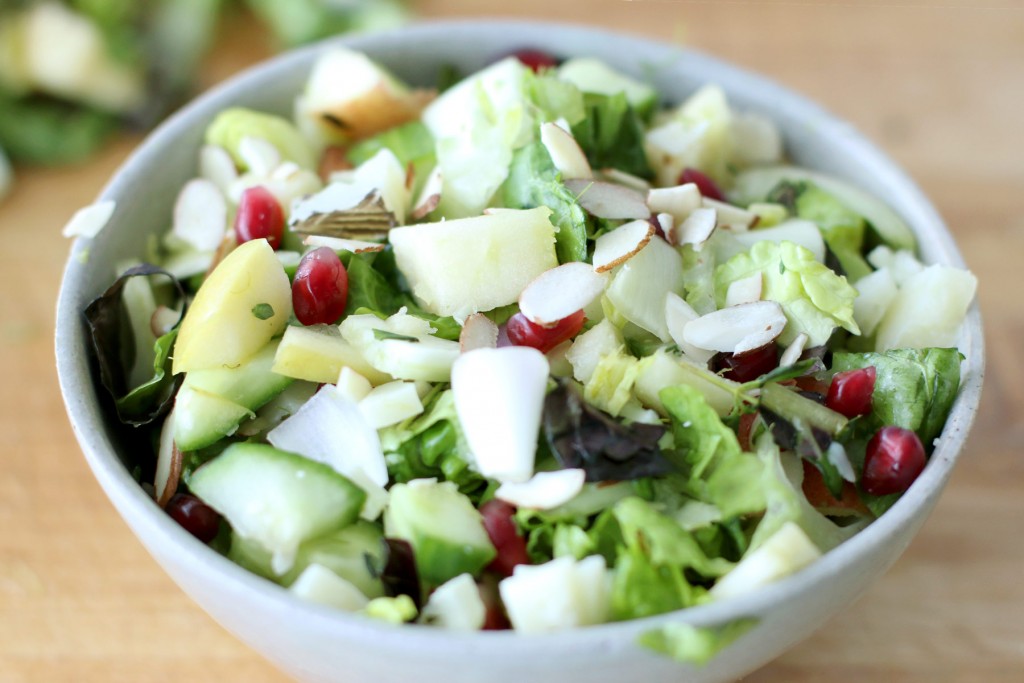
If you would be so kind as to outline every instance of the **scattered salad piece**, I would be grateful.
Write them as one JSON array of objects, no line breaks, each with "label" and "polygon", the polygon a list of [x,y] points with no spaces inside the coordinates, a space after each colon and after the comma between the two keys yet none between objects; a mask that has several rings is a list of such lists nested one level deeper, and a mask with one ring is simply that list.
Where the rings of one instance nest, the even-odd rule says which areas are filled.
[{"label": "scattered salad piece", "polygon": [[[537,633],[652,615],[746,594],[801,570],[885,511],[925,468],[957,394],[962,356],[954,345],[977,282],[966,270],[919,262],[900,220],[877,200],[839,180],[785,164],[779,132],[769,120],[733,110],[721,88],[705,85],[675,109],[660,111],[653,88],[592,59],[547,62],[505,58],[434,96],[411,88],[363,55],[340,49],[324,52],[299,99],[294,122],[271,113],[229,108],[214,120],[198,153],[197,178],[185,184],[156,253],[162,264],[131,269],[88,309],[102,377],[123,421],[150,432],[156,448],[136,462],[170,516],[231,559],[306,599],[389,621],[463,630],[506,628]],[[699,665],[741,635],[753,621],[708,627],[674,624],[643,634],[641,646]],[[99,205],[75,220],[95,229],[107,220],[113,205]]]}]

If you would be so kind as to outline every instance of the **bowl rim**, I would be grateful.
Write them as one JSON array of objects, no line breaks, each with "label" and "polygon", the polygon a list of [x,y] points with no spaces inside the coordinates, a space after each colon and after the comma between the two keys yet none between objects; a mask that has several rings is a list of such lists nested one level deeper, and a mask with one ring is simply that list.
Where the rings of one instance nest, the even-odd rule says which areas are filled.
[{"label": "bowl rim", "polygon": [[[766,612],[804,592],[823,589],[833,574],[857,557],[891,541],[922,507],[929,507],[941,491],[960,452],[978,409],[985,362],[981,317],[977,302],[972,303],[964,328],[964,381],[939,443],[922,475],[889,511],[806,568],[749,594],[650,617],[537,635],[508,631],[456,633],[439,629],[398,626],[299,600],[285,589],[246,570],[197,541],[162,512],[123,466],[106,434],[89,365],[78,295],[87,266],[82,262],[92,240],[79,237],[74,243],[63,274],[57,305],[55,345],[59,385],[72,428],[94,476],[123,517],[132,514],[133,528],[145,545],[166,545],[204,569],[204,581],[242,601],[262,601],[270,609],[305,621],[308,627],[351,642],[371,644],[383,637],[406,653],[463,654],[467,652],[534,653],[540,638],[553,649],[573,648],[609,638],[628,638],[675,621],[708,627]],[[708,55],[640,35],[568,23],[493,19],[463,19],[422,22],[384,33],[334,38],[274,57],[250,67],[198,96],[152,131],[117,170],[100,195],[100,200],[120,198],[149,163],[147,151],[189,129],[193,118],[207,109],[227,102],[257,85],[310,60],[327,46],[342,45],[359,50],[386,44],[396,36],[408,41],[465,31],[511,31],[537,41],[558,34],[593,41],[609,38],[647,45],[698,66],[713,66],[716,72],[728,75],[732,89],[756,88],[816,124],[843,135],[844,143],[863,165],[881,175],[904,200],[899,208],[913,207],[919,216],[913,227],[924,221],[932,230],[942,262],[961,267],[965,265],[951,234],[932,205],[901,168],[859,132],[817,104],[767,78]]]}]

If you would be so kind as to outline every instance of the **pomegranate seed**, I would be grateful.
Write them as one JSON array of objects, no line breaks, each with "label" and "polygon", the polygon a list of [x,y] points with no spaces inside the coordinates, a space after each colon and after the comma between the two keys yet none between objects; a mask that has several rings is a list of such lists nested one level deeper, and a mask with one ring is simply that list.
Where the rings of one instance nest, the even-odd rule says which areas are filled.
[{"label": "pomegranate seed", "polygon": [[280,247],[284,232],[285,218],[281,205],[272,193],[264,187],[257,186],[246,189],[242,194],[234,223],[234,229],[238,243],[242,243],[261,238],[265,238],[274,250]]},{"label": "pomegranate seed", "polygon": [[510,56],[517,58],[521,63],[532,70],[533,72],[538,73],[544,69],[553,68],[559,66],[559,60],[551,54],[541,50],[528,48],[512,52]]},{"label": "pomegranate seed", "polygon": [[678,180],[678,184],[695,183],[702,196],[711,199],[721,201],[726,201],[725,196],[712,179],[702,172],[690,167],[686,167],[681,173]]},{"label": "pomegranate seed", "polygon": [[714,362],[715,370],[725,370],[724,377],[740,383],[751,381],[775,369],[778,365],[778,357],[777,346],[775,342],[771,342],[763,346],[741,354],[724,353],[717,356]]},{"label": "pomegranate seed", "polygon": [[827,407],[848,417],[852,418],[870,413],[872,408],[872,399],[876,378],[876,369],[872,366],[841,372],[835,374],[829,387],[826,400]]},{"label": "pomegranate seed", "polygon": [[220,515],[212,508],[193,495],[179,493],[174,495],[168,503],[165,510],[178,524],[195,537],[204,543],[209,543],[217,536],[220,524]]},{"label": "pomegranate seed", "polygon": [[560,320],[550,327],[541,326],[531,322],[521,313],[517,313],[510,318],[506,324],[506,334],[512,345],[534,347],[543,353],[547,353],[558,345],[579,333],[582,328],[585,318],[583,310],[580,310]]},{"label": "pomegranate seed", "polygon": [[505,577],[512,575],[515,565],[531,563],[527,552],[525,539],[520,535],[513,519],[515,508],[507,503],[496,499],[492,499],[483,505],[480,510],[485,528],[491,541],[497,550],[497,555],[488,568]]},{"label": "pomegranate seed", "polygon": [[862,485],[866,492],[873,495],[883,495],[902,492],[908,489],[925,468],[926,458],[923,445],[915,432],[901,427],[887,426],[878,431],[868,443],[863,470]]},{"label": "pomegranate seed", "polygon": [[297,318],[303,325],[334,324],[343,314],[346,306],[348,293],[348,277],[346,269],[335,252],[327,247],[320,247],[304,255],[298,266],[292,286],[292,298],[294,311]]}]

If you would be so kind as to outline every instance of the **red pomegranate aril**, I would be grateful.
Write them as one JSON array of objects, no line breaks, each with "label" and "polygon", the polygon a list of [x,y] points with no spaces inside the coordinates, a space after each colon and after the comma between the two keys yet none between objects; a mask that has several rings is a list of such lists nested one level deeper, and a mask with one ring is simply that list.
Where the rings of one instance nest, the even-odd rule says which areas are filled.
[{"label": "red pomegranate aril", "polygon": [[284,232],[285,218],[281,205],[273,194],[263,186],[255,186],[245,190],[241,197],[234,223],[234,229],[238,244],[261,238],[266,239],[272,248],[276,250],[280,247]]},{"label": "red pomegranate aril", "polygon": [[776,342],[771,342],[763,346],[741,354],[734,354],[730,353],[722,354],[719,360],[720,369],[724,369],[724,377],[740,383],[751,381],[775,369],[778,365],[778,354]]},{"label": "red pomegranate aril", "polygon": [[212,508],[193,495],[178,493],[173,496],[166,506],[165,510],[178,524],[195,537],[204,543],[209,543],[217,536],[220,525],[220,515]]},{"label": "red pomegranate aril", "polygon": [[530,563],[525,540],[519,533],[513,518],[516,509],[509,504],[496,499],[492,499],[483,505],[480,510],[485,528],[492,543],[497,551],[497,555],[488,568],[504,577],[511,576],[516,565]]},{"label": "red pomegranate aril", "polygon": [[545,354],[563,342],[573,337],[581,331],[585,320],[584,310],[580,310],[547,327],[533,323],[521,313],[517,313],[510,318],[506,324],[506,335],[512,345],[533,347]]},{"label": "red pomegranate aril", "polygon": [[885,495],[906,491],[921,473],[926,463],[924,447],[916,433],[910,430],[895,426],[887,426],[878,431],[868,443],[861,483],[864,490],[871,495]]},{"label": "red pomegranate aril", "polygon": [[702,172],[690,167],[686,167],[681,173],[678,180],[678,184],[695,183],[697,187],[703,197],[719,201],[726,201],[725,196],[712,179]]},{"label": "red pomegranate aril", "polygon": [[872,398],[876,380],[876,369],[872,366],[841,372],[834,375],[827,394],[826,403],[827,407],[848,417],[852,418],[870,413],[872,408]]},{"label": "red pomegranate aril", "polygon": [[303,325],[334,324],[343,314],[347,303],[348,289],[348,277],[346,269],[335,252],[327,247],[320,247],[304,255],[297,269],[292,285],[292,299],[294,312],[297,318]]},{"label": "red pomegranate aril", "polygon": [[533,72],[538,73],[544,69],[557,67],[559,64],[559,60],[551,54],[541,50],[528,48],[515,51],[509,55],[516,58],[525,66],[531,69]]}]

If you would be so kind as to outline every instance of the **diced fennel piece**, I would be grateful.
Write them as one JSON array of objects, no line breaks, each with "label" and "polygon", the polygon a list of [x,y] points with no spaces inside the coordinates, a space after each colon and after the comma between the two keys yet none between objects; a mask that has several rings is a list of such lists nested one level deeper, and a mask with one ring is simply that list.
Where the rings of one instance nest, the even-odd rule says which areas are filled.
[{"label": "diced fennel piece", "polygon": [[349,315],[340,325],[342,337],[358,350],[374,369],[397,379],[437,382],[449,381],[452,365],[461,351],[458,342],[438,338],[432,335],[433,329],[429,322],[408,314],[403,309],[383,321],[374,314]]},{"label": "diced fennel piece", "polygon": [[467,573],[458,576],[444,583],[431,594],[421,613],[421,621],[428,624],[455,631],[477,631],[483,627],[486,615],[486,607],[481,597],[479,589],[473,577]]},{"label": "diced fennel piece", "polygon": [[730,380],[715,375],[705,368],[680,357],[675,357],[662,349],[649,357],[648,363],[642,368],[634,386],[634,391],[642,403],[663,415],[666,413],[659,397],[660,391],[666,387],[682,384],[693,386],[700,392],[719,416],[725,416],[732,412],[735,405],[736,392],[723,387],[736,387],[738,392],[738,385]]},{"label": "diced fennel piece", "polygon": [[318,564],[310,564],[288,589],[300,599],[310,602],[336,608],[345,611],[354,612],[364,608],[369,602],[366,596],[350,582],[334,573],[330,569]]},{"label": "diced fennel piece", "polygon": [[647,245],[620,267],[606,291],[606,296],[620,314],[631,322],[652,333],[665,342],[672,341],[666,323],[665,308],[665,297],[670,292],[682,294],[683,263],[679,252],[660,239],[651,239]]},{"label": "diced fennel piece", "polygon": [[881,351],[898,348],[955,347],[960,329],[977,287],[977,279],[968,271],[947,265],[934,264],[911,276],[900,287],[899,292],[888,308],[877,330],[876,350]]},{"label": "diced fennel piece", "polygon": [[479,217],[394,228],[389,234],[399,269],[405,276],[417,300],[432,313],[459,317],[515,303],[523,289],[540,274],[558,265],[555,253],[555,229],[550,220],[550,209],[542,207],[528,210],[506,210]]},{"label": "diced fennel piece", "polygon": [[803,568],[821,556],[821,552],[810,540],[802,529],[795,522],[786,522],[782,527],[759,547],[749,553],[727,574],[714,585],[710,592],[717,600],[745,594],[796,572]]},{"label": "diced fennel piece", "polygon": [[513,575],[501,581],[499,590],[514,630],[526,633],[548,633],[575,627],[602,623],[608,619],[610,600],[610,581],[603,557],[595,555],[577,561],[570,557],[562,557],[540,565],[520,565],[515,568]]},{"label": "diced fennel piece", "polygon": [[307,219],[316,214],[324,214],[353,208],[375,191],[380,197],[386,208],[394,214],[398,224],[404,224],[412,195],[406,185],[406,170],[391,150],[384,148],[351,171],[332,175],[332,182],[315,194],[297,199],[291,206],[289,223],[294,224]]},{"label": "diced fennel piece", "polygon": [[439,585],[463,573],[476,574],[492,561],[496,552],[483,525],[482,517],[468,497],[460,493],[453,482],[438,482],[432,479],[421,479],[394,485],[390,490],[391,500],[384,516],[385,536],[408,541],[412,547],[420,576],[430,584]]},{"label": "diced fennel piece", "polygon": [[365,494],[355,484],[326,465],[265,445],[237,442],[193,473],[190,483],[192,492],[223,515],[240,536],[251,539],[272,554],[271,565],[276,573],[283,573],[292,567],[300,543],[349,525],[357,519]]},{"label": "diced fennel piece", "polygon": [[422,413],[424,408],[413,382],[395,381],[377,387],[359,401],[359,411],[373,428],[378,429],[398,423]]}]

